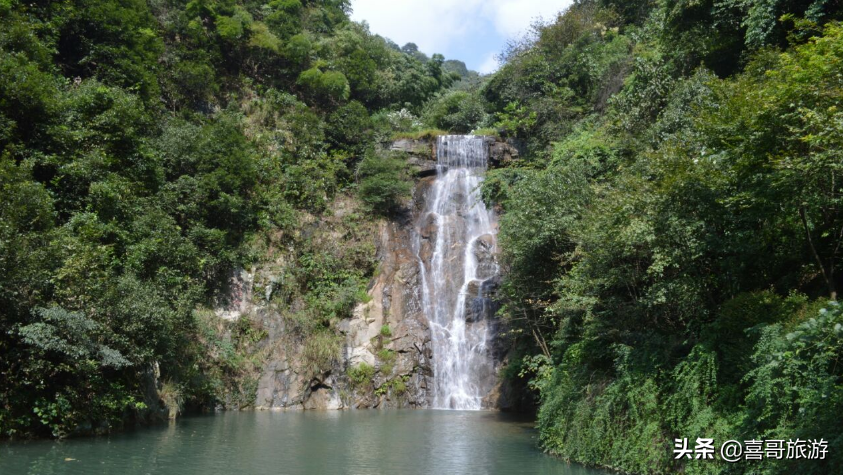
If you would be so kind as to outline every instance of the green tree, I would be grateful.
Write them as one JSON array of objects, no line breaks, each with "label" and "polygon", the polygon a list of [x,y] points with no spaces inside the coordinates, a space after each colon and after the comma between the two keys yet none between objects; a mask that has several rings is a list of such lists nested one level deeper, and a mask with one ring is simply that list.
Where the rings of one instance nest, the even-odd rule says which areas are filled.
[{"label": "green tree", "polygon": [[364,203],[376,212],[386,215],[393,214],[399,210],[411,189],[411,183],[407,174],[406,160],[401,156],[394,154],[384,156],[369,152],[358,165],[357,174],[360,197]]}]

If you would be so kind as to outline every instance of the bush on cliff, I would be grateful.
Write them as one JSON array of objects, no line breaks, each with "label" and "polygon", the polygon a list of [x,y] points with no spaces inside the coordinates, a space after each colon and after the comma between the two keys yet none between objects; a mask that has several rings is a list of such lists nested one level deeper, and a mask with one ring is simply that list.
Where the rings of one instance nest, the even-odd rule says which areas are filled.
[{"label": "bush on cliff", "polygon": [[404,199],[409,195],[412,185],[408,172],[406,159],[401,155],[393,153],[387,154],[381,154],[369,152],[360,163],[358,167],[359,196],[372,211],[385,216],[392,215],[398,211]]}]

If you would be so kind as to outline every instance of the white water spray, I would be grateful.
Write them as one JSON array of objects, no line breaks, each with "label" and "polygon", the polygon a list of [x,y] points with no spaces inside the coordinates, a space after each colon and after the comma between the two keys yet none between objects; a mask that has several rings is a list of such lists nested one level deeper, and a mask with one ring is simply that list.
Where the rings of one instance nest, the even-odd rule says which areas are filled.
[{"label": "white water spray", "polygon": [[488,165],[488,146],[481,136],[439,136],[437,143],[437,175],[425,201],[426,207],[419,220],[417,246],[423,285],[423,305],[432,332],[434,388],[431,404],[435,408],[465,409],[474,410],[483,408],[483,398],[489,394],[496,381],[494,363],[489,347],[492,305],[488,295],[498,270],[495,255],[497,222],[494,213],[486,207],[481,198],[479,188]]}]

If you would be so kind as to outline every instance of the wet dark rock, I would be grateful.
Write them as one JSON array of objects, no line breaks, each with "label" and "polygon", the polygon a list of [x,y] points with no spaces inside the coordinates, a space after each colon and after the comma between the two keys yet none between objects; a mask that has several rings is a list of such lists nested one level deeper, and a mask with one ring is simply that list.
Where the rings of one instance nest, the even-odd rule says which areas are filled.
[{"label": "wet dark rock", "polygon": [[496,247],[494,237],[488,234],[480,236],[475,242],[473,250],[474,256],[478,263],[476,273],[477,278],[485,280],[495,276],[498,270],[495,253]]},{"label": "wet dark rock", "polygon": [[490,163],[494,166],[499,166],[503,164],[519,158],[520,154],[517,148],[512,143],[496,140],[490,144],[489,155]]}]

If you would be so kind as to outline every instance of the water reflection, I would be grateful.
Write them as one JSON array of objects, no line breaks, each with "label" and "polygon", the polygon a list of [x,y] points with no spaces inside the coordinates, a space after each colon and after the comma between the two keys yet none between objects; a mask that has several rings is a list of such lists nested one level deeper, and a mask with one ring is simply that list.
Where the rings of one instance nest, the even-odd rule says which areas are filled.
[{"label": "water reflection", "polygon": [[316,474],[331,473],[355,475],[378,474],[537,474],[592,475],[602,472],[567,464],[542,454],[535,447],[535,433],[529,422],[498,413],[421,410],[387,411],[303,412],[243,412],[184,418],[174,424],[158,426],[109,437],[78,439],[59,442],[43,441],[7,443],[0,445],[0,474],[137,474],[170,473],[183,475],[198,474]]}]

